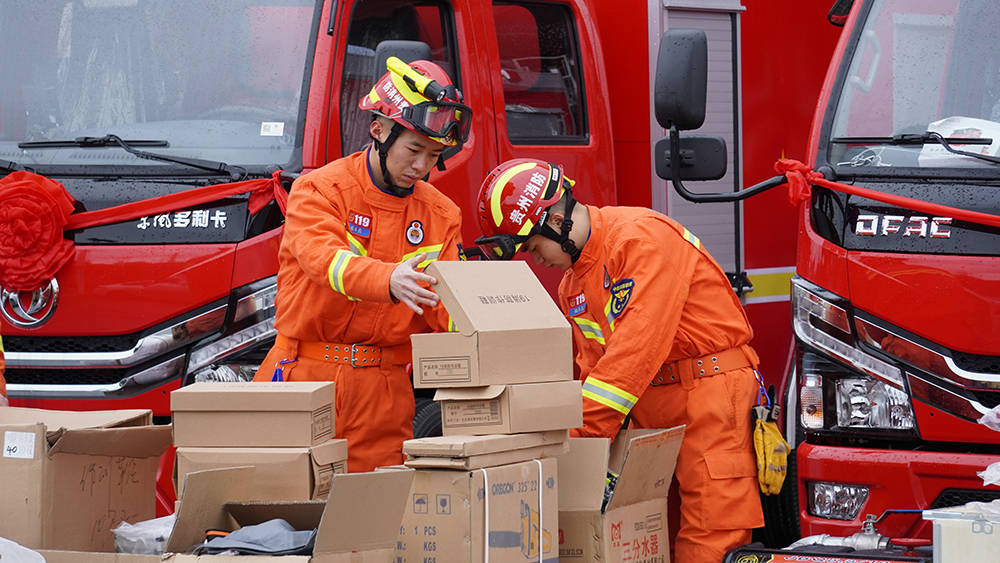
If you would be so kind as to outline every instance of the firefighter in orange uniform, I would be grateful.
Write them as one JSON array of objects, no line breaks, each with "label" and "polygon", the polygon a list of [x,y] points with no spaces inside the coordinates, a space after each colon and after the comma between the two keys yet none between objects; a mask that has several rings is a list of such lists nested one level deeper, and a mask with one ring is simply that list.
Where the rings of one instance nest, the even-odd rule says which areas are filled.
[{"label": "firefighter in orange uniform", "polygon": [[443,69],[429,61],[404,62],[390,56],[387,72],[360,102],[360,109],[373,112],[369,131],[373,140],[367,148],[297,178],[291,189],[279,259],[276,326],[277,340],[255,375],[255,381],[334,380],[335,386],[336,437],[348,439],[348,471],[357,472],[402,462],[401,442],[412,437],[413,393],[405,367],[411,357],[409,334],[450,329],[450,318],[427,285],[437,281],[421,271],[430,261],[459,259],[460,211],[455,204],[423,179],[436,164],[443,169],[442,152],[449,146],[461,145],[467,138],[472,113]]},{"label": "firefighter in orange uniform", "polygon": [[570,182],[557,165],[531,159],[512,159],[492,170],[480,191],[478,214],[484,236],[476,241],[481,252],[491,259],[509,259],[520,250],[527,251],[536,263],[565,270],[558,292],[559,305],[572,322],[584,397],[584,425],[573,434],[614,438],[628,416],[633,426],[647,428],[687,425],[676,468],[681,504],[681,524],[674,543],[672,560],[685,563],[720,562],[729,549],[751,542],[751,529],[763,525],[752,439],[751,412],[759,388],[755,378],[756,353],[748,345],[753,333],[726,276],[695,235],[673,220],[645,208],[585,206],[574,201]]}]

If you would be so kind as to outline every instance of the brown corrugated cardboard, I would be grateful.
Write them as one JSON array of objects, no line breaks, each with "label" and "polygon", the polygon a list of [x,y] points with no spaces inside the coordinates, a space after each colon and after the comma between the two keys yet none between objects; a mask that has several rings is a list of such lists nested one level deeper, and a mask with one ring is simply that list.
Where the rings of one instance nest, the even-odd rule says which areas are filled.
[{"label": "brown corrugated cardboard", "polygon": [[[398,469],[377,472],[334,475],[328,501],[270,502],[251,501],[254,468],[246,467],[203,471],[188,474],[175,525],[166,548],[168,552],[184,553],[204,539],[204,530],[211,528],[234,529],[279,517],[288,521],[299,529],[318,528],[313,556],[282,556],[281,562],[345,563],[389,562],[414,474],[412,470]],[[212,556],[175,555],[169,560],[179,562],[219,560]]]},{"label": "brown corrugated cardboard", "polygon": [[8,408],[0,410],[0,437],[3,441],[0,457],[0,535],[29,548],[92,551],[113,550],[113,536],[110,530],[122,521],[134,522],[153,518],[155,514],[155,477],[161,455],[170,444],[171,427],[142,425],[152,419],[150,411],[109,411],[82,413]]},{"label": "brown corrugated cardboard", "polygon": [[571,332],[570,325],[543,286],[524,262],[454,261],[432,263],[425,271],[439,281],[433,288],[450,314],[458,330],[454,333],[411,334],[413,349],[413,382],[415,388],[463,387],[571,380],[573,375]]},{"label": "brown corrugated cardboard", "polygon": [[42,550],[37,550],[45,559],[47,563],[150,563],[161,562],[161,555],[150,555],[128,554],[95,552],[91,553],[78,551]]},{"label": "brown corrugated cardboard", "polygon": [[470,436],[464,435],[432,437],[409,440],[403,443],[403,453],[407,455],[406,466],[415,468],[472,469],[519,462],[536,458],[558,455],[568,450],[568,430],[552,430],[552,431],[505,435]]},{"label": "brown corrugated cardboard", "polygon": [[[613,449],[609,440],[601,438],[571,438],[569,452],[558,457],[560,490],[560,561],[596,561],[611,562],[630,560],[669,562],[667,527],[667,495],[683,435],[684,426],[661,430],[622,431]],[[605,512],[601,513],[606,474],[609,469],[619,474],[616,487]],[[612,464],[612,449],[621,450],[621,465]]]},{"label": "brown corrugated cardboard", "polygon": [[194,448],[182,447],[177,449],[175,468],[175,489],[182,492],[184,475],[194,471],[227,467],[256,466],[254,489],[256,500],[296,500],[325,499],[328,493],[333,473],[346,473],[347,441],[338,438],[313,447],[287,448]]},{"label": "brown corrugated cardboard", "polygon": [[512,385],[495,385],[483,387],[438,389],[433,400],[441,403],[443,435],[479,435],[519,433],[576,428],[582,425],[582,394],[580,381],[563,381]]},{"label": "brown corrugated cardboard", "polygon": [[284,382],[280,383],[260,382],[199,382],[171,392],[171,408],[173,412],[174,444],[179,447],[289,447],[317,445],[334,437],[335,428],[334,399],[334,384],[330,382]]},{"label": "brown corrugated cardboard", "polygon": [[558,562],[558,499],[561,486],[557,486],[555,457],[463,472],[421,469],[416,470],[395,552],[398,561],[484,562],[484,547],[489,545],[489,562],[496,563],[535,561]]}]

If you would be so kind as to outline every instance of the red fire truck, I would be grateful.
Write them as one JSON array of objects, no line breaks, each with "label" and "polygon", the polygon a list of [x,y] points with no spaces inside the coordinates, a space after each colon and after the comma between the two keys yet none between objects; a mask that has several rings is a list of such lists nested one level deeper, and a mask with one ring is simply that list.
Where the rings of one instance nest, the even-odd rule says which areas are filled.
[{"label": "red fire truck", "polygon": [[[839,30],[825,23],[826,6],[795,2],[783,7],[759,0],[663,0],[622,4],[587,0],[230,0],[223,2],[127,0],[68,0],[9,4],[0,20],[0,175],[24,169],[59,182],[76,202],[76,215],[107,212],[66,231],[75,255],[40,289],[24,291],[4,289],[0,302],[10,398],[13,405],[60,409],[151,408],[160,421],[169,418],[169,392],[190,381],[234,378],[253,372],[273,338],[276,259],[282,216],[276,201],[257,209],[251,196],[232,187],[248,180],[266,188],[274,173],[286,190],[293,177],[358,149],[367,141],[366,120],[356,103],[382,71],[375,67],[389,49],[413,49],[449,70],[475,112],[469,142],[430,180],[470,214],[483,176],[501,160],[530,156],[560,162],[576,181],[580,198],[588,203],[648,206],[672,215],[698,235],[730,275],[748,310],[767,380],[778,383],[792,339],[788,319],[789,285],[794,263],[796,209],[770,193],[748,202],[693,204],[680,197],[654,171],[653,144],[667,134],[653,114],[653,73],[660,34],[668,28],[702,28],[709,36],[709,113],[702,130],[727,139],[729,168],[705,190],[736,192],[748,177],[762,177],[775,158],[804,151],[808,116]],[[463,233],[467,242],[479,235],[474,221],[466,220]],[[554,290],[558,274],[539,269],[541,280]],[[772,33],[775,20],[787,25],[781,34]]]},{"label": "red fire truck", "polygon": [[[887,537],[931,538],[931,524],[921,518],[920,510],[1000,498],[1000,486],[986,486],[978,473],[1000,459],[1000,434],[977,421],[1000,405],[1000,91],[1000,56],[995,48],[1000,10],[995,2],[968,0],[860,0],[835,4],[829,19],[845,26],[817,103],[805,165],[785,162],[777,169],[785,173],[735,194],[697,195],[696,199],[735,200],[787,183],[789,197],[799,202],[797,259],[791,298],[794,343],[784,387],[785,428],[795,447],[785,492],[769,504],[769,526],[810,536],[851,536],[871,514]],[[658,169],[683,191],[683,182],[717,174],[721,141],[702,135],[679,135],[701,109],[696,96],[683,99],[658,88],[657,111],[672,128],[669,138],[657,153]],[[700,59],[692,37],[676,37],[678,67],[664,67],[663,84],[678,83],[680,77],[705,86],[690,70]]]}]

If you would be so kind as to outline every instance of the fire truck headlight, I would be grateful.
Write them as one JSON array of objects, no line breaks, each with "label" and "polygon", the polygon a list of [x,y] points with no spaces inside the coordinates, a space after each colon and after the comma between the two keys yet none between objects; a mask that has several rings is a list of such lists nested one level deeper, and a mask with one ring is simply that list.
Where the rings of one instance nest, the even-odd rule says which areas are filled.
[{"label": "fire truck headlight", "polygon": [[827,482],[812,482],[807,484],[808,490],[809,513],[818,517],[840,520],[851,520],[855,519],[863,507],[869,495],[869,488],[861,486]]},{"label": "fire truck headlight", "polygon": [[902,391],[873,378],[863,377],[840,378],[835,383],[837,418],[837,425],[844,428],[877,428],[907,430],[914,428],[914,417],[909,397]]},{"label": "fire truck headlight", "polygon": [[805,374],[803,378],[803,384],[800,388],[800,417],[802,425],[806,428],[811,429],[819,429],[823,427],[824,415],[823,393],[822,382],[822,376],[815,374]]}]

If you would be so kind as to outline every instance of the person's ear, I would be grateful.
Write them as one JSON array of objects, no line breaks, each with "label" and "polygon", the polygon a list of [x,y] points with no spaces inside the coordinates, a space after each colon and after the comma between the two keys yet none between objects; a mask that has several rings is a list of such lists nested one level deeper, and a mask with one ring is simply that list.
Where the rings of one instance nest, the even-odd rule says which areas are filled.
[{"label": "person's ear", "polygon": [[558,231],[561,227],[563,223],[564,218],[564,214],[560,212],[553,212],[549,214],[548,222],[552,225],[551,226]]},{"label": "person's ear", "polygon": [[371,120],[369,131],[371,137],[381,142],[384,129],[382,122],[378,119]]}]

